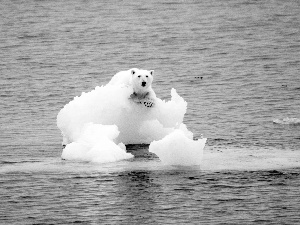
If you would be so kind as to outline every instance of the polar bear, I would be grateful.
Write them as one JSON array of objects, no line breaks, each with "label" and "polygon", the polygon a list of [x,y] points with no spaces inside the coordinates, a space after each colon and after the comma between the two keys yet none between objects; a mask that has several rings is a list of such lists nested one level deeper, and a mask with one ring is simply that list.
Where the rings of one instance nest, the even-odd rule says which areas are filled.
[{"label": "polar bear", "polygon": [[142,104],[147,107],[151,107],[154,106],[154,101],[156,97],[155,93],[152,88],[153,76],[154,72],[153,70],[147,71],[149,70],[143,70],[135,68],[126,71],[122,71],[118,73],[113,77],[109,83],[111,85],[120,85],[131,86],[134,92],[130,95],[130,99],[134,101],[136,103]]},{"label": "polar bear", "polygon": [[131,69],[131,75],[132,82],[133,92],[130,96],[130,97],[134,102],[142,104],[147,107],[152,107],[154,104],[154,100],[156,97],[155,93],[152,88],[153,76],[154,72],[153,70],[147,71],[148,70]]}]

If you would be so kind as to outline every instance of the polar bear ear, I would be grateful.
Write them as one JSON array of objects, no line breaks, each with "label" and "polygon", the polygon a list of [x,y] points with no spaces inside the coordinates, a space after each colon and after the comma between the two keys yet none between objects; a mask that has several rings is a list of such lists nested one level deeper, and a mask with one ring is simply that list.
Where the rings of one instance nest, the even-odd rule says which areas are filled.
[{"label": "polar bear ear", "polygon": [[153,77],[154,73],[154,70],[150,70],[150,73]]},{"label": "polar bear ear", "polygon": [[131,71],[132,76],[133,75],[135,74],[135,70],[133,68]]}]

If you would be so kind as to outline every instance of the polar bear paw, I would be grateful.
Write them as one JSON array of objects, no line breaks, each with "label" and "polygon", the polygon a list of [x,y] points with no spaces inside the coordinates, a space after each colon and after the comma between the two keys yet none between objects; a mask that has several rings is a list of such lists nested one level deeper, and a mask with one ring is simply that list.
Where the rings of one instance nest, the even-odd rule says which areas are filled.
[{"label": "polar bear paw", "polygon": [[149,108],[154,106],[154,100],[152,99],[148,99],[150,98],[146,99],[142,102],[141,102],[144,106]]}]

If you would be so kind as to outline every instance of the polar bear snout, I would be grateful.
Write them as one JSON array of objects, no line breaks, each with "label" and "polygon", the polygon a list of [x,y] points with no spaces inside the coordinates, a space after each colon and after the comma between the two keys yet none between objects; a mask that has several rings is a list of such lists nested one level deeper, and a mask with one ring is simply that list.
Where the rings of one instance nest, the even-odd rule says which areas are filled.
[{"label": "polar bear snout", "polygon": [[141,84],[142,87],[145,87],[147,83],[148,82],[142,81]]}]

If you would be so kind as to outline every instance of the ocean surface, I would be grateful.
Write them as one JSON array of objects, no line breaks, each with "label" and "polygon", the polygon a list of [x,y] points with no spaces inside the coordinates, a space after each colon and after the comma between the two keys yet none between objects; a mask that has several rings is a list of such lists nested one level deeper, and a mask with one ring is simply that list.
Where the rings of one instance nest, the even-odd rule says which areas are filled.
[{"label": "ocean surface", "polygon": [[[86,0],[1,0],[0,15],[0,224],[241,224],[300,224],[300,1],[296,0],[225,0],[110,1]],[[56,117],[59,111],[75,97],[107,83],[115,73],[134,67],[155,71],[153,87],[158,98],[169,100],[172,87],[189,103],[184,122],[197,139],[202,135],[208,139],[204,152],[203,166],[197,167],[175,167],[162,165],[158,158],[148,154],[147,146],[128,146],[128,150],[137,156],[133,159],[115,163],[101,164],[64,161],[60,158],[62,151],[60,130],[56,127]]]}]

